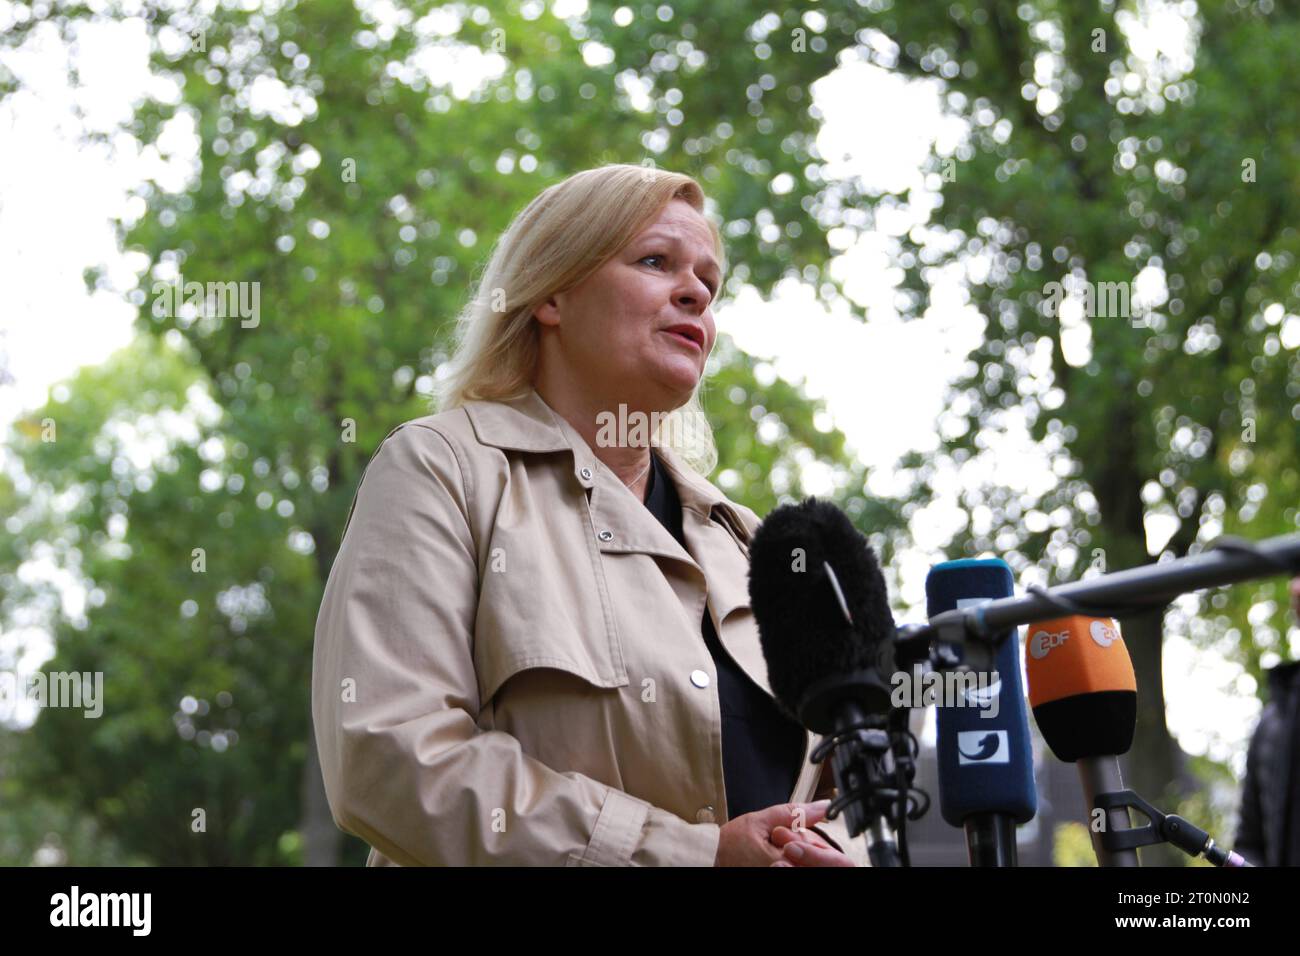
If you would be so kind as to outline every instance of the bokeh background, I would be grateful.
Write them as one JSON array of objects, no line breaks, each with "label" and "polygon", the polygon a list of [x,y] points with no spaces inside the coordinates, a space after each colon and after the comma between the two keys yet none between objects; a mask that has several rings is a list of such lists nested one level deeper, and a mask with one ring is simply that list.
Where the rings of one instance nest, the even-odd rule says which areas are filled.
[{"label": "bokeh background", "polygon": [[[1300,12],[1286,3],[809,0],[794,4],[674,2],[113,2],[0,4],[0,670],[103,672],[103,716],[10,702],[0,726],[0,863],[31,864],[362,864],[367,847],[334,827],[319,779],[310,726],[309,680],[314,619],[361,468],[393,425],[426,413],[453,319],[502,228],[542,187],[601,162],[645,163],[696,175],[726,236],[730,262],[705,400],[722,456],[712,481],[759,513],[814,492],[842,504],[883,556],[898,619],[920,620],[927,567],[948,557],[1003,556],[1022,585],[1056,583],[1198,551],[1221,533],[1263,538],[1300,528],[1300,163]],[[1139,673],[1140,722],[1126,777],[1151,802],[1182,811],[1230,843],[1247,739],[1265,691],[1262,670],[1300,651],[1280,578],[1185,598],[1122,627]],[[1026,860],[1085,866],[1091,854],[1069,798],[1072,775],[1037,744],[1044,812],[1023,834]],[[177,281],[258,283],[261,313],[255,326],[194,308],[156,309],[157,288]],[[936,807],[919,839],[922,862],[960,862],[961,833],[941,825]],[[1089,283],[1119,283],[1132,296],[1118,314],[1083,298]]]}]

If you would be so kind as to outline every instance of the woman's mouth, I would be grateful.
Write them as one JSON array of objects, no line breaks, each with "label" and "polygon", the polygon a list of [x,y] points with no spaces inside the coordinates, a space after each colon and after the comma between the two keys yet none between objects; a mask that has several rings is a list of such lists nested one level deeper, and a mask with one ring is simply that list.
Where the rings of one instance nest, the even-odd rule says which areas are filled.
[{"label": "woman's mouth", "polygon": [[662,330],[667,334],[676,340],[685,344],[697,351],[701,351],[701,347],[698,342],[687,333],[673,330]]}]

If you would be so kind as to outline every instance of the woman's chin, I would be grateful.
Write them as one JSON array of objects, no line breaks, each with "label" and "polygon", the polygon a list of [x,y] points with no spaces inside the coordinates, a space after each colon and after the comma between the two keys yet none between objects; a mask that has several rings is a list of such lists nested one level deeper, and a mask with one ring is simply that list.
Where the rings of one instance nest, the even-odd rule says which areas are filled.
[{"label": "woman's chin", "polygon": [[689,392],[696,388],[701,372],[698,353],[692,355],[680,349],[677,354],[657,356],[655,378],[666,386]]},{"label": "woman's chin", "polygon": [[678,362],[673,362],[661,370],[655,377],[674,398],[672,408],[679,407],[687,402],[697,386],[699,379],[699,369],[692,364],[688,366],[684,363]]}]

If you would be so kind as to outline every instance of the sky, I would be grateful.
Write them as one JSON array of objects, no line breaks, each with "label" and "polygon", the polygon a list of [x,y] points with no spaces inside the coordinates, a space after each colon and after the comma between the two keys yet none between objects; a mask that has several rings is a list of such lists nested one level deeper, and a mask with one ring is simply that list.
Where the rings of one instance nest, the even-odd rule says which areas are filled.
[{"label": "sky", "polygon": [[[804,382],[809,396],[821,398],[858,457],[873,470],[868,492],[885,496],[897,490],[891,466],[905,451],[935,452],[946,388],[981,337],[984,320],[960,295],[964,276],[955,271],[936,284],[927,314],[905,322],[894,309],[895,275],[889,256],[897,237],[926,222],[934,199],[921,168],[931,149],[950,155],[965,134],[961,122],[943,116],[934,82],[911,82],[849,56],[837,70],[813,86],[814,101],[826,118],[818,143],[831,178],[856,178],[871,190],[911,193],[913,206],[878,213],[875,229],[851,245],[839,241],[832,271],[867,316],[867,322],[817,302],[813,289],[797,280],[781,284],[768,299],[748,288],[715,311],[718,328],[748,353],[766,360],[758,374]],[[86,84],[75,95],[66,82],[70,53],[54,41],[7,61],[26,87],[0,107],[0,284],[7,306],[0,320],[0,351],[7,353],[14,382],[0,387],[0,430],[22,411],[43,404],[50,388],[83,365],[98,363],[130,339],[134,310],[119,293],[86,291],[82,270],[103,266],[116,289],[128,289],[149,266],[142,256],[122,254],[114,221],[133,222],[145,209],[129,192],[145,176],[183,176],[118,129],[144,95],[171,95],[147,70],[147,42],[138,22],[95,24],[82,31],[74,60]],[[1166,640],[1165,681],[1169,725],[1185,749],[1227,760],[1240,774],[1248,735],[1259,710],[1252,680],[1215,651],[1196,648],[1184,635],[1194,624],[1174,614]],[[1024,493],[1039,494],[1056,482],[1049,454],[1013,415],[986,455],[940,477],[941,501],[919,513],[910,527],[917,545],[896,565],[895,605],[922,608],[924,576],[962,521],[956,492],[997,475]],[[1131,27],[1145,56],[1160,49],[1171,62],[1188,53],[1186,24],[1161,12],[1151,24]],[[85,591],[76,580],[39,561],[23,572],[60,581],[67,607],[85,607]],[[51,651],[38,626],[24,635],[0,635],[0,648],[22,637],[30,642],[22,667],[38,667]],[[809,493],[827,491],[828,469],[812,467],[803,476]],[[193,151],[182,128],[167,148],[181,158]],[[1147,530],[1154,549],[1173,531],[1156,520]],[[105,134],[106,142],[86,148],[76,142],[81,130]],[[0,30],[8,25],[14,6],[0,1]],[[0,468],[13,469],[14,459],[0,447]],[[445,72],[463,85],[464,69]],[[581,13],[581,3],[566,2],[565,11]],[[1030,573],[1018,585],[1044,582]],[[1287,335],[1300,340],[1300,321]],[[1300,641],[1300,629],[1291,629],[1292,645]]]}]

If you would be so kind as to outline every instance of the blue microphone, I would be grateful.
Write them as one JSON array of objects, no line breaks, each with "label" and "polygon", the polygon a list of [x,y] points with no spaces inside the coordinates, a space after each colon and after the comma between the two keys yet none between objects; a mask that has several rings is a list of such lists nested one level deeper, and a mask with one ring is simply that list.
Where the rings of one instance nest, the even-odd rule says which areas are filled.
[{"label": "blue microphone", "polygon": [[[991,674],[944,674],[943,687],[948,690],[937,703],[937,741],[941,814],[948,824],[965,828],[970,866],[1017,866],[1015,825],[1032,820],[1037,810],[1031,746],[1021,672],[1018,628],[1002,641],[995,654],[996,681]],[[1000,559],[963,559],[940,564],[931,569],[926,581],[927,612],[929,616],[1013,595],[1013,576],[1009,565]]]}]

